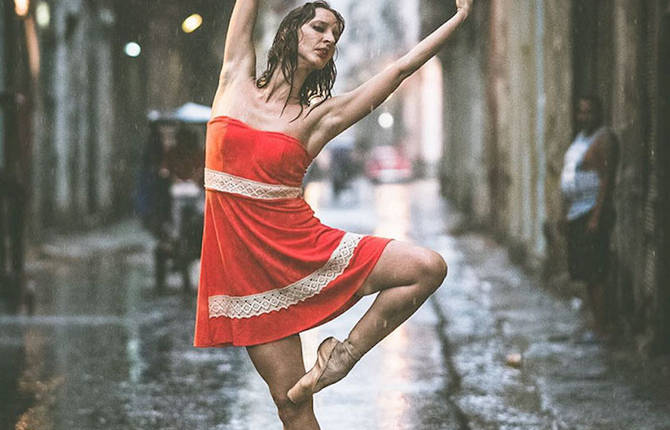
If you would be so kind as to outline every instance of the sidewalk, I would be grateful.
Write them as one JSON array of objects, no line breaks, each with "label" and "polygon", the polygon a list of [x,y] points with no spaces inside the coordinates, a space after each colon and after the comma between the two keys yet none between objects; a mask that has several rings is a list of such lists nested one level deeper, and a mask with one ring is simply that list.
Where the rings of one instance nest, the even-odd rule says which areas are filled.
[{"label": "sidewalk", "polygon": [[578,341],[585,323],[583,314],[566,300],[555,297],[540,287],[538,281],[510,262],[507,251],[485,236],[474,232],[468,232],[458,236],[440,236],[436,244],[450,263],[450,272],[445,285],[434,298],[433,305],[440,319],[445,353],[460,378],[453,386],[452,398],[467,418],[467,429],[497,429],[508,428],[531,429],[670,429],[670,360],[666,357],[641,362],[628,345],[618,349],[600,344]]}]

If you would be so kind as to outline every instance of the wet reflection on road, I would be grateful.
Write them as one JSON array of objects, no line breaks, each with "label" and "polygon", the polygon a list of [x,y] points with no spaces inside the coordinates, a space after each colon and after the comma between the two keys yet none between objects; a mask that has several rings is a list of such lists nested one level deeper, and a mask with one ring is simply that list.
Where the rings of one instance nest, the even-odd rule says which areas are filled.
[{"label": "wet reflection on road", "polygon": [[375,188],[375,208],[379,218],[373,234],[384,237],[390,237],[399,240],[409,240],[410,214],[410,207],[411,201],[409,193],[411,188],[405,184],[384,184]]},{"label": "wet reflection on road", "polygon": [[[31,271],[38,295],[37,311],[34,317],[0,316],[0,429],[98,429],[201,428],[240,429],[279,428],[276,413],[265,384],[253,369],[243,348],[199,350],[191,347],[196,294],[182,295],[177,279],[162,296],[153,291],[151,239],[132,222],[100,234],[92,251],[89,246],[91,241],[59,242],[33,263]],[[432,419],[421,411],[443,409],[444,374],[439,343],[434,332],[435,317],[427,307],[369,353],[345,380],[315,397],[316,410],[324,428],[408,429],[421,428],[420,423]],[[412,184],[373,186],[363,180],[336,204],[330,201],[328,184],[310,183],[305,194],[324,223],[352,231],[421,242],[422,237],[410,237]],[[365,298],[353,309],[329,324],[304,333],[303,340],[306,364],[311,367],[319,341],[331,334],[343,339],[374,298]],[[107,240],[116,242],[116,246],[99,246]]]},{"label": "wet reflection on road", "polygon": [[[408,321],[367,354],[345,379],[315,396],[315,408],[323,428],[382,429],[429,429],[448,428],[453,421],[452,413],[445,404],[444,390],[447,384],[448,375],[443,364],[441,345],[435,329],[437,321],[429,306],[424,306]],[[371,234],[419,243],[425,243],[424,235],[442,230],[441,219],[416,211],[415,203],[421,200],[435,202],[438,197],[436,183],[381,184],[376,186],[361,180],[336,203],[329,200],[329,188],[327,183],[310,183],[307,188],[310,196],[319,196],[317,215],[326,224],[366,234]],[[374,297],[366,297],[346,314],[328,324],[305,333],[303,337],[303,349],[306,363],[310,366],[316,358],[315,351],[320,341],[330,335],[343,338],[372,303]],[[436,226],[425,226],[427,222]]]}]

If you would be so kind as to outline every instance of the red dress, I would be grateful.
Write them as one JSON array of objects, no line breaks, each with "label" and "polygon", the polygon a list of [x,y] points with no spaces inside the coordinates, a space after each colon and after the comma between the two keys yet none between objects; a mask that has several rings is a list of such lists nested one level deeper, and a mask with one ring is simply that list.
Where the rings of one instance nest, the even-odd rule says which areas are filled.
[{"label": "red dress", "polygon": [[230,117],[217,116],[208,123],[206,143],[205,180],[206,193],[203,238],[194,345],[198,347],[255,345],[277,340],[322,324],[345,311],[357,301],[355,294],[372,270],[390,239],[354,234],[323,225],[301,196],[301,182],[312,158],[298,140],[283,133],[259,130]]}]

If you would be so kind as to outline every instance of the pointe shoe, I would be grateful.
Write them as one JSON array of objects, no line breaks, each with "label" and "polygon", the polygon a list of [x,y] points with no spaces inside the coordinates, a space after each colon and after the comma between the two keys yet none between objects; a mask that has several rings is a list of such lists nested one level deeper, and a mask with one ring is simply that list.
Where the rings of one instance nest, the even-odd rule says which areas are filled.
[{"label": "pointe shoe", "polygon": [[346,339],[343,343],[333,337],[329,337],[322,342],[318,348],[317,353],[317,359],[315,364],[310,371],[305,374],[287,393],[288,398],[295,404],[302,402],[317,392],[329,385],[333,384],[346,376],[354,365],[360,358],[360,356],[352,345]]}]

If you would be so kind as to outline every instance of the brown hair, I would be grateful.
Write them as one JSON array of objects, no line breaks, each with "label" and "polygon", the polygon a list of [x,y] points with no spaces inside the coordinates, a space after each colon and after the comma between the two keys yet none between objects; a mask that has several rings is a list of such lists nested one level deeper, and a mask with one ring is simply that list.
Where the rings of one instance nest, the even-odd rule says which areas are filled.
[{"label": "brown hair", "polygon": [[[320,0],[318,1],[310,2],[289,12],[280,25],[268,54],[267,68],[256,81],[257,88],[263,88],[268,85],[277,67],[281,66],[282,73],[287,82],[292,86],[294,81],[294,73],[297,67],[298,55],[298,31],[302,25],[314,18],[317,8],[323,8],[333,13],[339,24],[340,35],[344,30],[345,24],[343,17],[326,2]],[[315,70],[309,74],[300,90],[299,97],[301,108],[300,116],[304,107],[309,107],[313,99],[321,99],[319,104],[332,96],[331,92],[337,73],[334,60],[332,57],[322,70]],[[284,109],[288,103],[288,96],[284,106]]]}]

